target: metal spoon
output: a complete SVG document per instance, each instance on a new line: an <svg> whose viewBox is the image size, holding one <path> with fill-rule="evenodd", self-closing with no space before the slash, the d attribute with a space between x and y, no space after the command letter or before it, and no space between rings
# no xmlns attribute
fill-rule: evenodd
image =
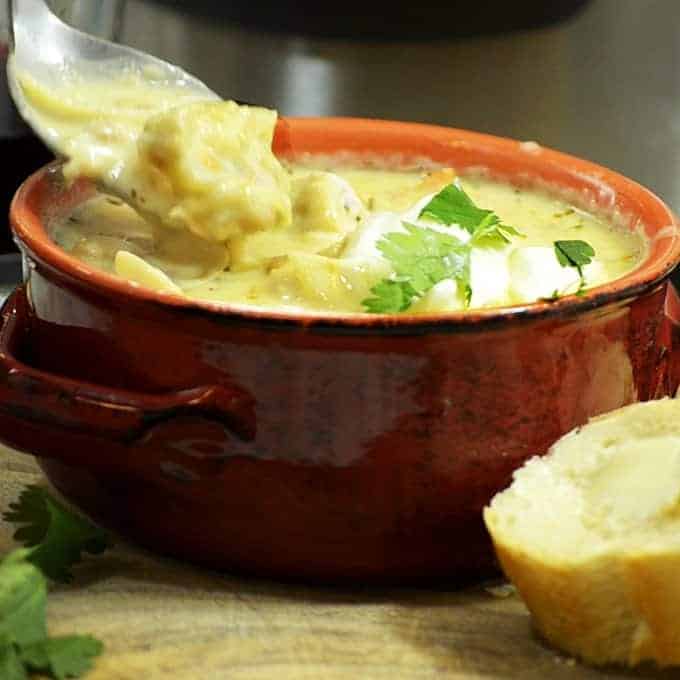
<svg viewBox="0 0 680 680"><path fill-rule="evenodd" d="M58 83L66 69L75 76L110 73L114 75L124 69L142 74L151 72L155 78L191 91L211 99L220 99L205 84L179 67L140 51L89 35L64 23L51 11L44 0L10 0L10 56L8 68L8 80L12 97L21 115L48 146L59 155L62 151L54 140L45 135L32 108L15 77L17 71L27 72L40 83Z"/></svg>
<svg viewBox="0 0 680 680"><path fill-rule="evenodd" d="M56 155L68 158L68 138L42 119L39 109L26 94L19 79L19 74L28 74L33 81L47 92L57 89L67 80L85 83L115 81L122 73L139 75L141 81L160 83L165 87L181 90L186 95L197 96L202 100L219 100L218 96L203 83L178 67L137 50L86 34L65 24L51 11L44 0L10 0L11 23L10 54L8 61L8 81L12 97L21 115L33 130ZM149 220L163 223L165 216L162 207L157 215L133 187L136 180L133 160L131 173L126 172L132 156L126 155L114 141L113 146L107 149L107 142L103 141L96 146L97 153L116 157L117 161L110 168L102 170L95 180L100 189L117 196Z"/></svg>

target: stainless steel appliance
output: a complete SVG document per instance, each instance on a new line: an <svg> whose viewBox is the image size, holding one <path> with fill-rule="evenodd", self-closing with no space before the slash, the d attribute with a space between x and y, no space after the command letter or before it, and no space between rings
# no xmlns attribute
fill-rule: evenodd
<svg viewBox="0 0 680 680"><path fill-rule="evenodd" d="M341 2L343 37L304 33L304 10L318 15L332 13L328 3L251 0L247 3L215 0L128 0L121 40L181 63L224 96L274 107L289 115L349 115L424 121L474 129L538 142L605 164L648 185L680 211L680 3L676 0L592 0L586 3L540 3L554 10L541 27L520 29L493 17L509 8L521 17L522 8L537 4L528 0L437 3L433 0L410 4L419 12L419 22L440 28L438 38L409 37L404 27L390 38L393 14L407 3L396 1L386 13L375 3ZM478 12L479 30L465 37L451 8L470 8L467 12ZM382 19L384 35L358 38L346 29L353 23L367 25Z"/></svg>

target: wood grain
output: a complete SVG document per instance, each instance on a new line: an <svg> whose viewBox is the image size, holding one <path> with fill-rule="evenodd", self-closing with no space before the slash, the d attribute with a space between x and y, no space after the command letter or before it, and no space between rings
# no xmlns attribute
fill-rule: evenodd
<svg viewBox="0 0 680 680"><path fill-rule="evenodd" d="M647 668L633 672L616 669L601 671L588 668L549 649L532 634L528 614L517 596L499 598L482 585L461 591L359 588L345 589L296 586L232 577L164 559L119 541L114 549L77 567L74 585L53 587L48 609L50 631L55 634L86 632L99 636L107 647L88 680L214 680L387 680L443 678L460 680L521 678L551 680L626 678L678 678L678 671ZM0 507L3 511L25 484L42 480L31 458L0 448ZM12 528L3 522L0 528L0 551L10 550Z"/></svg>

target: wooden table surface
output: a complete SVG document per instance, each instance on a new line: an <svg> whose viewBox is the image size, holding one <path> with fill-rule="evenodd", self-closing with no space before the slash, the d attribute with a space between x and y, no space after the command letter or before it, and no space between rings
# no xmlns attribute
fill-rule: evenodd
<svg viewBox="0 0 680 680"><path fill-rule="evenodd" d="M629 678L679 678L680 671L646 669L634 672L612 669L600 671L586 667L547 648L532 634L528 613L517 596L499 597L482 585L457 592L408 589L314 588L232 577L155 556L118 540L115 548L78 566L73 585L53 587L49 598L48 623L53 634L90 633L102 639L106 648L87 680L158 680L162 679L231 680L313 680L492 679L523 678L547 680ZM41 474L32 459L0 447L0 510L4 511L24 484L41 481ZM12 548L12 526L0 525L1 554Z"/></svg>

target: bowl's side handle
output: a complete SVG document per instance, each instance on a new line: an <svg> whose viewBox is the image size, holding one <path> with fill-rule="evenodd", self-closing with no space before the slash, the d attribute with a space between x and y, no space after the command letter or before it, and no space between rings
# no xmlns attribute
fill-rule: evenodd
<svg viewBox="0 0 680 680"><path fill-rule="evenodd" d="M249 442L255 435L255 412L253 398L239 388L225 385L206 385L165 393L143 393L78 381L31 367L20 359L22 346L30 335L30 320L28 302L24 287L19 287L7 300L0 314L0 440L16 448L30 451L26 432L39 432L42 440L52 432L57 437L66 433L104 439L125 445L139 441L157 424L173 418L195 416L219 422L235 437ZM69 458L69 451L63 451L63 458ZM62 458L58 452L50 455Z"/></svg>

